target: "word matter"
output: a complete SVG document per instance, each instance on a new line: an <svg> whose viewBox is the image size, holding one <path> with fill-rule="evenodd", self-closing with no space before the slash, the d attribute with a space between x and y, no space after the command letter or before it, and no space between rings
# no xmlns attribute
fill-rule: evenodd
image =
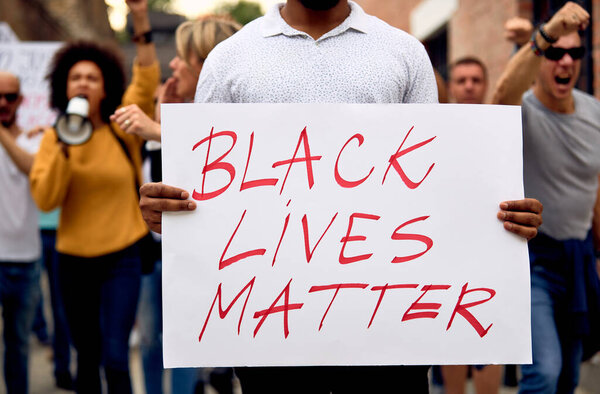
<svg viewBox="0 0 600 394"><path fill-rule="evenodd" d="M421 293L402 315L402 322L417 319L437 319L442 304L438 302L425 302L421 300L431 291L448 291L453 286L446 284L431 284L423 285L412 283L373 285L365 283L336 283L324 285L312 285L308 291L309 294L325 291L332 291L333 295L321 318L318 330L322 329L325 319L341 290L359 289L364 291L368 289L379 294L366 329L371 327L379 310L384 297L389 290L402 290ZM468 281L462 287L447 324L446 331L451 328L456 315L462 316L475 330L482 339L489 331L493 324L489 324L486 329L469 309L489 301L496 295L496 290L489 288L469 288ZM290 311L303 309L304 303L300 302L290 303L290 289L293 279L290 279L284 288L275 299L271 305L265 309L256 311L253 316L254 319L259 319L252 336L256 337L261 327L268 317L274 314L283 314L283 331L285 339L290 334L288 316ZM201 342L215 306L218 301L218 311L220 319L225 319L236 303L246 294L239 318L237 330L239 336L247 305L255 285L256 275L242 288L227 306L223 309L223 283L219 284L198 339ZM483 293L483 297L471 302L463 302L464 297L469 293L479 294Z"/></svg>

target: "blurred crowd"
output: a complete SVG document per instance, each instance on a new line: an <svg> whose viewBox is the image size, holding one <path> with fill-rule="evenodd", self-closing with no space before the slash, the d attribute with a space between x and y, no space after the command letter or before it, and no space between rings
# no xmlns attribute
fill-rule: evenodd
<svg viewBox="0 0 600 394"><path fill-rule="evenodd" d="M78 40L65 43L53 58L47 78L50 86L50 105L59 115L56 124L23 131L16 124L16 112L23 100L17 75L0 69L0 179L5 193L0 194L0 297L4 350L4 383L8 394L28 393L28 362L30 333L52 346L55 386L83 394L132 392L129 364L130 335L134 326L139 336L146 393L163 393L161 217L163 211L190 211L197 207L184 189L161 183L160 103L213 102L431 103L484 104L489 87L486 65L474 55L458 59L451 65L447 82L433 68L423 47L416 39L364 13L357 4L343 0L288 0L243 28L227 16L208 15L177 26L174 45L178 54L169 63L172 75L162 80L150 25L147 0L125 0L132 16L136 54L128 87L119 50L111 44ZM407 393L428 392L431 383L447 394L463 393L470 375L477 393L498 393L503 380L523 393L572 393L577 388L580 364L600 350L600 289L596 256L600 246L600 105L594 97L575 88L585 50L579 34L588 28L590 16L582 7L569 1L547 21L537 27L521 17L505 22L506 37L517 48L491 95L491 104L522 106L525 200L500 202L498 217L506 230L528 239L530 260L533 364L520 366L474 365L300 368L296 367L244 368L178 368L171 370L171 394L203 393L206 383L222 394L233 393L235 373L244 393L311 393L396 392L400 381ZM53 330L48 330L43 314L40 278L44 268L48 278ZM310 40L322 43L316 64L308 61L311 49L304 44ZM268 71L268 78L256 79L256 70Z"/></svg>

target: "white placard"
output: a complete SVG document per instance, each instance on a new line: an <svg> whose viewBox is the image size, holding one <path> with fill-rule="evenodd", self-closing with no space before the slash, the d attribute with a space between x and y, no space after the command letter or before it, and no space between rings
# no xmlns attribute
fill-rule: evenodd
<svg viewBox="0 0 600 394"><path fill-rule="evenodd" d="M45 78L48 72L48 67L53 55L63 43L57 42L19 42L15 43L0 43L0 70L10 71L17 75L21 82L21 93L25 97L17 113L17 123L25 132L36 126L53 126L57 115L49 107L49 84Z"/></svg>
<svg viewBox="0 0 600 394"><path fill-rule="evenodd" d="M496 216L500 201L523 198L520 107L473 105L239 104L178 104L162 106L163 182L188 190L198 204L196 211L163 214L163 256L164 362L166 367L194 366L452 364L527 363L531 361L529 275L526 241L504 230Z"/></svg>

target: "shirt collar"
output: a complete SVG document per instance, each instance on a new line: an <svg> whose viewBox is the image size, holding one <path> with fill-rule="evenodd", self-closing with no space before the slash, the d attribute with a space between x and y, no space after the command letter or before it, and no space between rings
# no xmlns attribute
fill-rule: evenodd
<svg viewBox="0 0 600 394"><path fill-rule="evenodd" d="M300 35L306 36L306 34L289 26L281 16L280 11L285 3L280 3L271 7L262 19L261 32L263 37L269 37L281 34L289 36ZM368 33L369 27L368 16L359 5L352 1L349 1L351 11L349 16L339 25L319 38L319 40L329 37L341 34L347 30L353 29L363 33Z"/></svg>

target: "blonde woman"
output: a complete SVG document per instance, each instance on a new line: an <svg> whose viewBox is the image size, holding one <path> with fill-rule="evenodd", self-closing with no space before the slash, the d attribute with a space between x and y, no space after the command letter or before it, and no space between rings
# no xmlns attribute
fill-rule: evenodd
<svg viewBox="0 0 600 394"><path fill-rule="evenodd" d="M215 46L232 35L242 27L228 16L222 15L207 15L192 21L186 21L179 25L176 31L176 42L177 54L169 64L173 75L166 81L158 98L158 103L181 103L193 101L198 80L205 59ZM151 119L135 105L131 105L118 109L110 119L122 126L126 132L139 135L145 139L160 141L160 109L158 105L155 120Z"/></svg>
<svg viewBox="0 0 600 394"><path fill-rule="evenodd" d="M176 29L176 40L177 54L169 64L172 74L159 91L158 103L176 103L191 102L194 97L197 82L206 56L217 44L229 37L239 30L240 26L228 17L212 15L183 23ZM146 390L147 394L162 394L162 361L161 324L162 320L161 307L161 269L160 256L157 256L154 272L143 277L138 319L138 324L141 337L141 348ZM137 105L130 105L117 111L111 118L128 133L137 134L146 139L160 141L160 109L158 105L155 120L150 119ZM181 368L172 370L171 383L173 393L193 394L198 372L192 368ZM221 376L215 376L220 384L215 383L211 373L211 381L214 386L221 386L218 391L223 394L231 392L232 370L228 369ZM160 154L155 151L149 154L153 165L160 167ZM152 174L158 173L153 169Z"/></svg>

